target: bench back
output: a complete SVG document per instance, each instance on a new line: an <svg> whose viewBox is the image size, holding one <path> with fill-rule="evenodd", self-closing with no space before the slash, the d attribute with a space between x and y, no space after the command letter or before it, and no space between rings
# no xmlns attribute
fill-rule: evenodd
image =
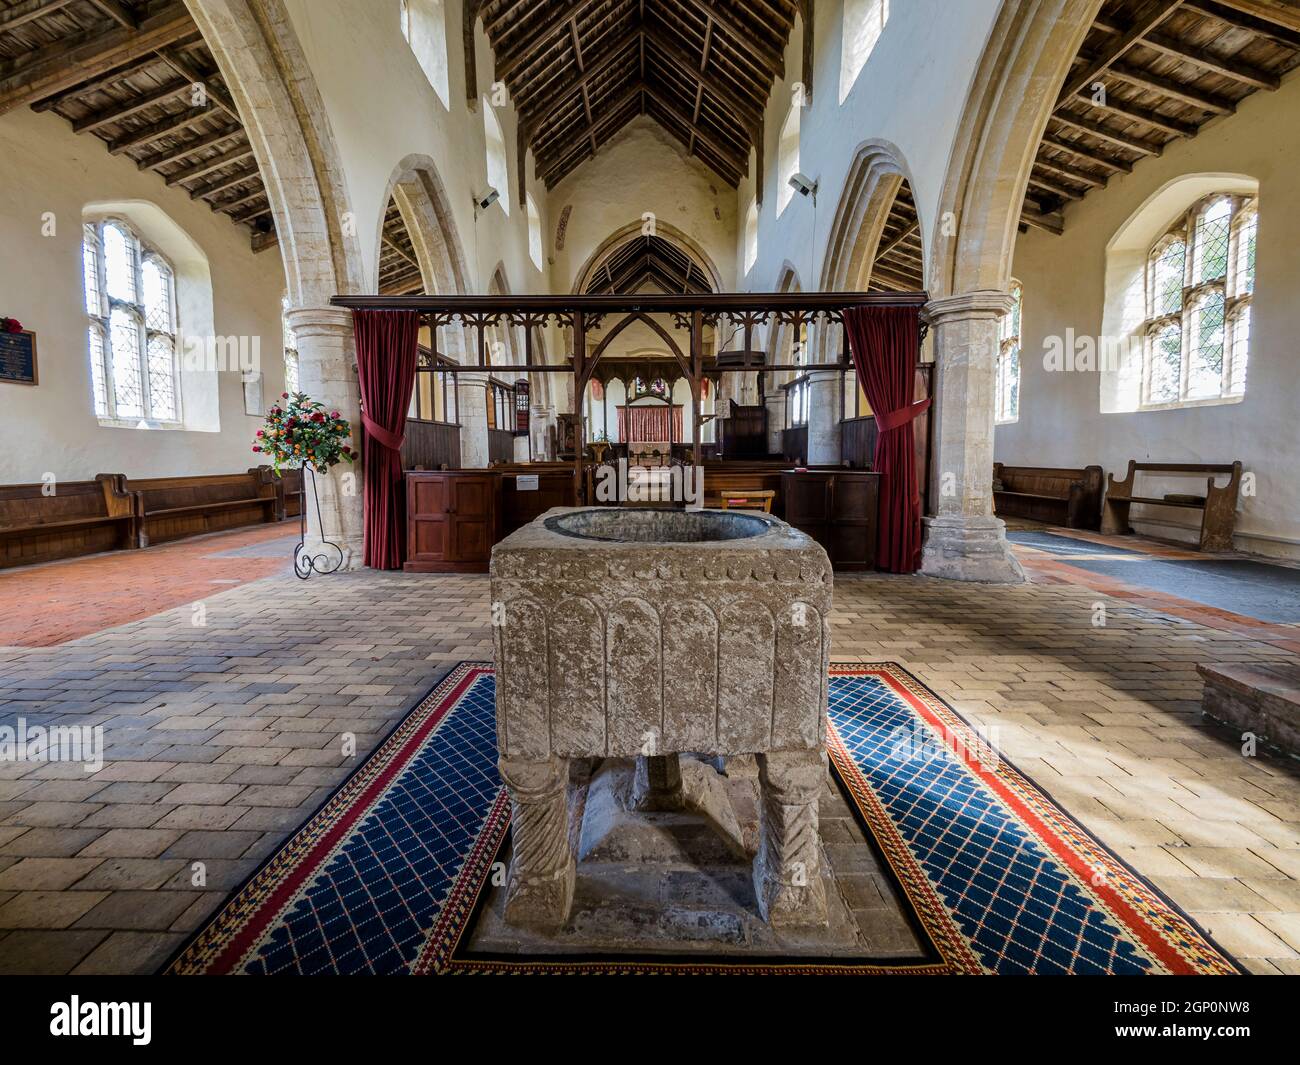
<svg viewBox="0 0 1300 1065"><path fill-rule="evenodd" d="M1240 460L1229 464L1203 464L1136 462L1131 463L1131 469L1141 472L1183 474L1191 475L1204 474L1233 474L1240 471L1242 465Z"/></svg>
<svg viewBox="0 0 1300 1065"><path fill-rule="evenodd" d="M1010 492L1023 492L1054 496L1064 499L1069 497L1072 484L1080 481L1088 488L1094 480L1099 490L1101 479L1101 469L1097 466L1082 468L1059 468L1012 466L995 463L994 478L1002 482L1003 490Z"/></svg>
<svg viewBox="0 0 1300 1065"><path fill-rule="evenodd" d="M53 494L47 495L43 484L9 485L0 486L0 528L19 528L91 517L105 517L113 513L129 513L129 508L110 511L108 500L120 482L120 475L100 475L109 481L108 491L101 479L85 481L56 481L53 485Z"/></svg>
<svg viewBox="0 0 1300 1065"><path fill-rule="evenodd" d="M256 470L243 473L216 475L131 480L126 483L128 491L139 494L143 504L143 513L147 514L159 511L274 495L274 485L263 486Z"/></svg>

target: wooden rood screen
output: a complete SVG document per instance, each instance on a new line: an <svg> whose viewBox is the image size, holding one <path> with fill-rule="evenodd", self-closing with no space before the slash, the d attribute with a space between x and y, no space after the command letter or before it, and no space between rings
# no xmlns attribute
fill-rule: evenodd
<svg viewBox="0 0 1300 1065"><path fill-rule="evenodd" d="M592 295L390 296L335 296L332 304L352 309L413 310L420 314L439 353L445 329L462 329L471 359L462 365L439 361L439 370L450 374L508 368L491 360L490 330L511 329L524 338L523 363L508 366L510 373L572 373L576 405L590 382L609 380L608 363L602 371L602 361L611 343L626 327L639 323L656 332L670 358L673 376L687 380L691 394L692 424L698 427L702 389L725 373L839 371L853 370L842 327L842 311L855 306L923 306L928 298L924 292L884 293L833 292L829 293L745 293ZM787 326L816 339L815 350L832 353L833 361L767 361L755 347L755 328L779 329ZM533 343L538 330L552 323L570 331L572 355L560 363L535 362ZM574 466L575 489L581 492L586 430L577 417ZM732 335L743 339L739 359L719 358L716 342ZM693 460L696 465L703 463L703 446L696 430ZM706 344L706 330L711 332L715 344Z"/></svg>

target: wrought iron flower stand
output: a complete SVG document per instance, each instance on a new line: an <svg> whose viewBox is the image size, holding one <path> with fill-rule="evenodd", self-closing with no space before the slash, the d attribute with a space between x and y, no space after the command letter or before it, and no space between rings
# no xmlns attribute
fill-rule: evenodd
<svg viewBox="0 0 1300 1065"><path fill-rule="evenodd" d="M343 550L340 546L324 538L324 530L315 472L309 463L303 463L299 468L301 472L300 487L300 538L294 550L293 558L295 575L300 579L307 580L313 573L330 574L338 571L344 562ZM319 547L315 553L307 549L308 514L306 492L308 473L311 474L312 495L317 515L317 522L321 535Z"/></svg>

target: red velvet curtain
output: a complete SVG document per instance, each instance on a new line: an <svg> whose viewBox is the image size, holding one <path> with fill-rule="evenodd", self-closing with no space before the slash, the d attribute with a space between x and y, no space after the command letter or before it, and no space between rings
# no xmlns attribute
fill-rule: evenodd
<svg viewBox="0 0 1300 1065"><path fill-rule="evenodd" d="M363 426L366 438L362 462L364 477L364 564L379 569L399 569L403 565L405 548L405 503L400 452L418 359L419 316L415 311L354 310L354 323Z"/></svg>
<svg viewBox="0 0 1300 1065"><path fill-rule="evenodd" d="M661 442L681 442L683 433L683 408L679 405L671 406L655 404L644 406L619 406L617 410L619 439L624 442L646 443Z"/></svg>
<svg viewBox="0 0 1300 1065"><path fill-rule="evenodd" d="M876 564L881 571L910 574L920 568L922 538L920 489L915 470L913 419L930 406L930 398L914 404L914 381L919 352L919 313L916 307L884 307L854 307L844 311L844 324L858 380L876 418L878 433L872 467L881 474L880 507Z"/></svg>

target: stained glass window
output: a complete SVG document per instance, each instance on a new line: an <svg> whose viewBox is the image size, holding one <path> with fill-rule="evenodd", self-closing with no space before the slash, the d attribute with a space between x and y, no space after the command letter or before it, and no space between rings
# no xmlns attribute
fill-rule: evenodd
<svg viewBox="0 0 1300 1065"><path fill-rule="evenodd" d="M1251 302L1254 290L1257 229L1257 204L1252 198L1216 193L1199 201L1152 246L1147 265L1146 365L1144 375L1144 405L1160 406L1219 399L1244 394L1250 329Z"/></svg>
<svg viewBox="0 0 1300 1065"><path fill-rule="evenodd" d="M174 424L180 419L177 367L177 329L175 276L169 262L142 243L135 231L118 219L84 226L83 277L88 324L88 348L91 365L92 401L97 417Z"/></svg>

